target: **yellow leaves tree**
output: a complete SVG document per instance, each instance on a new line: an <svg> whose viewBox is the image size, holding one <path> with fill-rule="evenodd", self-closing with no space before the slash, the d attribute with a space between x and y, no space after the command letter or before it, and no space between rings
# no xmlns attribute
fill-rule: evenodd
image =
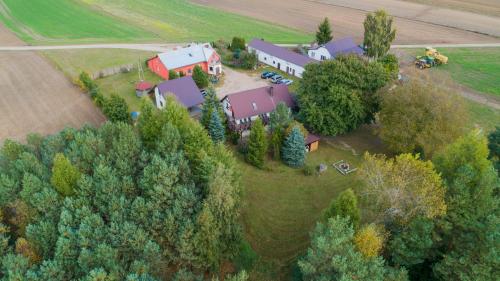
<svg viewBox="0 0 500 281"><path fill-rule="evenodd" d="M29 260L31 264L35 264L41 261L42 259L35 249L29 242L29 241L24 238L18 238L15 245L15 249L16 253L21 255L25 257Z"/></svg>
<svg viewBox="0 0 500 281"><path fill-rule="evenodd" d="M367 258L371 258L379 255L383 247L384 241L384 237L382 233L375 224L369 224L360 229L356 234L354 238L354 242L359 252L363 254Z"/></svg>
<svg viewBox="0 0 500 281"><path fill-rule="evenodd" d="M365 183L365 187L361 194L367 196L371 206L374 208L374 212L380 220L388 221L396 221L405 224L414 217L418 215L432 218L446 214L445 189L439 175L434 169L432 162L420 160L418 155L402 154L392 159L388 159L383 155L372 155L365 153L365 162L360 172L360 174Z"/></svg>
<svg viewBox="0 0 500 281"><path fill-rule="evenodd" d="M78 169L74 166L71 163L61 152L55 155L52 171L51 183L60 194L64 196L69 196L74 194L74 188L76 185L76 183L80 177L80 173Z"/></svg>

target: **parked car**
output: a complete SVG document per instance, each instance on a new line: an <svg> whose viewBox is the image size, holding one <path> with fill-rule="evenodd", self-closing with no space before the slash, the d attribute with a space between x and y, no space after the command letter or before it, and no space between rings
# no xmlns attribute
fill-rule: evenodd
<svg viewBox="0 0 500 281"><path fill-rule="evenodd" d="M207 96L207 91L205 89L201 89L203 90L200 90L200 92L204 98Z"/></svg>
<svg viewBox="0 0 500 281"><path fill-rule="evenodd" d="M262 79L266 79L271 78L271 77L276 75L276 73L274 72L268 71L266 71L262 73L261 76Z"/></svg>
<svg viewBox="0 0 500 281"><path fill-rule="evenodd" d="M283 79L280 81L280 85L281 84L291 85L293 82L293 80L287 79Z"/></svg>
<svg viewBox="0 0 500 281"><path fill-rule="evenodd" d="M271 82L275 84L278 84L279 81L283 79L284 78L280 75L276 75L271 78Z"/></svg>

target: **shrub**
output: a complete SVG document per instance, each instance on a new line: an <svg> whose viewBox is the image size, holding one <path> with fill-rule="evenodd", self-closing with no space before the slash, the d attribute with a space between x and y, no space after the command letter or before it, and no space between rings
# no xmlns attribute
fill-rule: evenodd
<svg viewBox="0 0 500 281"><path fill-rule="evenodd" d="M316 170L316 168L314 166L310 165L305 165L303 169L304 175L309 176L311 176L315 174Z"/></svg>
<svg viewBox="0 0 500 281"><path fill-rule="evenodd" d="M244 50L246 49L246 45L245 40L244 38L237 37L233 37L231 45L231 49L234 53L237 50Z"/></svg>

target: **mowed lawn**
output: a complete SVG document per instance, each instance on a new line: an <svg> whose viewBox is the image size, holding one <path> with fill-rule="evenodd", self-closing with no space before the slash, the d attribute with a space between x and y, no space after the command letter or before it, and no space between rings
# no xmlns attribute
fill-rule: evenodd
<svg viewBox="0 0 500 281"><path fill-rule="evenodd" d="M322 163L328 165L327 171L320 175L305 176L302 169L292 169L279 162L269 160L265 169L261 170L247 164L243 160L242 156L238 154L244 189L244 204L242 216L246 239L261 258L263 263L272 264L265 270L265 266L257 265L251 273L251 280L282 280L286 276L290 274L289 269L292 261L306 250L309 245L309 235L323 211L340 192L348 188L358 189L360 185L356 172L346 176L340 174L331 164L340 160L346 160L357 168L361 165L364 152L368 150L377 153L386 152L379 140L371 134L371 130L367 126L345 136L321 140L320 149L307 155L307 164L317 166Z"/></svg>
<svg viewBox="0 0 500 281"><path fill-rule="evenodd" d="M89 73L95 73L101 70L114 67L131 64L143 63L148 59L153 57L158 53L152 52L135 50L115 49L82 49L78 50L53 50L40 52L42 55L46 57L54 63L58 69L65 73L65 75L73 79L77 78L82 71Z"/></svg>
<svg viewBox="0 0 500 281"><path fill-rule="evenodd" d="M157 36L142 29L129 24L118 18L98 12L89 6L73 0L2 0L0 3L0 17L6 25L18 35L23 40L30 43L42 43L47 44L73 41L74 42L83 41L119 41L132 40L136 41L147 40L151 40Z"/></svg>
<svg viewBox="0 0 500 281"><path fill-rule="evenodd" d="M447 73L458 83L466 86L476 91L495 96L500 98L500 48L439 48L438 51L444 55L449 57L449 64L430 69L430 71L443 72ZM408 54L413 56L418 55L423 55L424 51L422 48L417 50L407 50Z"/></svg>

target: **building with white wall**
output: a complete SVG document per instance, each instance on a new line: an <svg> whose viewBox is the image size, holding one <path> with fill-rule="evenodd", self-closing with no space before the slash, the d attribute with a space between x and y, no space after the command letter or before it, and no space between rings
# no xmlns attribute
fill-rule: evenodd
<svg viewBox="0 0 500 281"><path fill-rule="evenodd" d="M248 51L256 54L260 62L271 66L289 74L297 77L301 78L304 71L304 69L307 64L316 62L316 61L304 55L299 54L292 51L288 49L266 42L260 39L253 39L248 46Z"/></svg>

